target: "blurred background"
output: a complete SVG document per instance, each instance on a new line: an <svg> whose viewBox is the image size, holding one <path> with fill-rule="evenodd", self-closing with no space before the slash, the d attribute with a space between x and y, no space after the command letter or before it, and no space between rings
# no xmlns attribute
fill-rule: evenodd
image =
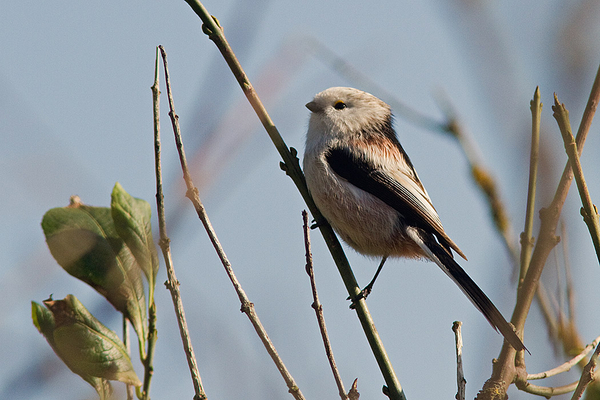
<svg viewBox="0 0 600 400"><path fill-rule="evenodd" d="M7 302L0 310L0 399L93 399L96 392L59 360L31 322L30 302L74 294L106 325L120 333L121 318L101 296L63 271L49 254L39 222L47 209L67 205L70 196L78 194L86 205L109 206L112 186L118 181L131 195L147 200L155 210L155 191L151 93L156 45L165 45L187 154L208 213L238 277L290 372L307 398L337 398L337 390L328 367L314 315L308 278L305 273L301 212L305 207L291 180L278 168L280 159L215 46L201 31L201 22L184 1L12 2L2 1L0 16L0 179L4 186L0 210L0 291ZM539 226L538 209L548 204L567 160L551 109L553 91L570 111L571 123L576 131L600 60L600 2L589 0L567 2L552 0L522 2L440 1L322 2L207 0L204 6L220 20L229 41L287 144L302 152L309 113L304 106L319 91L332 86L352 86L369 91L394 105L397 131L437 209L447 232L470 259L462 265L509 319L516 300L511 257L493 225L486 200L473 182L462 150L451 136L407 118L398 102L442 124L445 107L451 106L468 136L476 143L476 153L495 178L512 224L514 247L523 228L529 163L531 120L529 103L538 84L542 95L543 108L539 180L534 237ZM187 198L172 138L164 86L162 102L163 157L168 226L178 278L207 397L219 399L259 399L290 398L287 389L240 307L239 302ZM462 320L467 397L473 398L488 377L503 340L435 264L395 259L388 263L367 302L407 398L453 398L457 389L452 321ZM567 282L574 288L572 315L580 341L587 344L600 334L598 313L600 269L586 228L579 214L580 204L574 183L563 211L564 233L561 244L551 254L543 278L553 313L568 312ZM347 390L355 377L363 399L382 398L383 381L354 312L348 309L345 289L319 232L313 231L312 242L317 283L336 359ZM161 264L156 295L159 331L151 393L153 399L193 398L193 390ZM535 303L526 324L527 368L530 374L550 369L567 359ZM600 198L598 123L593 125L581 159L593 200ZM367 284L379 262L347 251L360 285ZM540 384L558 386L580 378L576 369ZM508 394L512 399L529 398L512 386ZM136 354L132 358L140 376L142 371Z"/></svg>

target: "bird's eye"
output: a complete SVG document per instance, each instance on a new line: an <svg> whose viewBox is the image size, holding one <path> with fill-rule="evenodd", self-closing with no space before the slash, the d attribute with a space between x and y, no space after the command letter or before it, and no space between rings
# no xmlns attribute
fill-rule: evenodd
<svg viewBox="0 0 600 400"><path fill-rule="evenodd" d="M335 102L334 107L335 109L340 110L345 109L347 106L343 101L339 100Z"/></svg>

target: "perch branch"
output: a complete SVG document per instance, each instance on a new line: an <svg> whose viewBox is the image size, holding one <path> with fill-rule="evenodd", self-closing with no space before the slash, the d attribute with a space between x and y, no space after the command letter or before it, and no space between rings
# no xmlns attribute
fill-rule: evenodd
<svg viewBox="0 0 600 400"><path fill-rule="evenodd" d="M267 112L223 34L223 30L216 19L210 15L201 2L197 0L185 0L203 22L203 30L218 48L264 127L283 160L282 167L294 182L317 223L330 251L347 290L351 298L356 298L361 291L341 246L331 227L322 216L308 192L304 176L301 170L296 150L288 148ZM362 327L385 381L392 400L405 400L404 393L392 366L368 309L365 301L361 299L356 304L356 311Z"/></svg>

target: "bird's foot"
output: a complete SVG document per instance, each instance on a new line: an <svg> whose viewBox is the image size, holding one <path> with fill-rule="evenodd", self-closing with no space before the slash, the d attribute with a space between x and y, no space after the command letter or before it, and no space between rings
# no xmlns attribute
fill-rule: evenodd
<svg viewBox="0 0 600 400"><path fill-rule="evenodd" d="M349 307L351 309L356 309L357 304L361 299L365 299L365 301L370 294L372 290L372 284L369 284L357 295L353 298L350 295L347 299L347 300L351 300L351 303Z"/></svg>

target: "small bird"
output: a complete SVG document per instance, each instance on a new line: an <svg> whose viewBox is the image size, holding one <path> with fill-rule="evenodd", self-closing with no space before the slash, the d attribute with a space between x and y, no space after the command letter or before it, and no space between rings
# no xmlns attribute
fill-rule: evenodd
<svg viewBox="0 0 600 400"><path fill-rule="evenodd" d="M383 258L373 279L363 292L363 298L368 295L376 278L388 257L424 258L433 261L453 280L496 330L517 350L526 349L515 331L485 294L453 258L452 250L466 260L465 255L445 232L439 217L408 156L399 142L392 124L393 120L390 106L371 94L353 88L333 87L319 93L305 106L311 111L303 163L307 186L318 208L339 236L350 246L361 254Z"/></svg>

